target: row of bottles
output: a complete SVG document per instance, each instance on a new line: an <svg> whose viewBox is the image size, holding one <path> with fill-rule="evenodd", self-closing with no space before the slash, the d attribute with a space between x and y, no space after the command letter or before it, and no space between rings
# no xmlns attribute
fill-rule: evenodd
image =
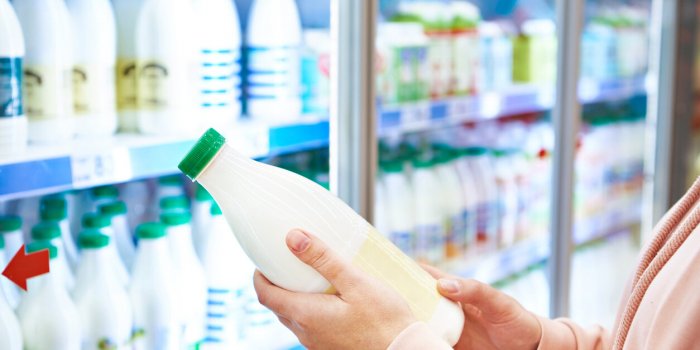
<svg viewBox="0 0 700 350"><path fill-rule="evenodd" d="M143 208L130 204L142 200L129 195L145 189L141 183L99 187L86 191L47 196L36 200L25 199L11 204L11 210L22 215L0 216L0 240L4 245L0 255L0 266L4 266L26 241L28 252L49 249L51 273L29 280L28 292L23 292L6 280L1 282L3 296L0 300L0 333L7 332L12 345L2 349L28 349L74 350L81 349L136 349L253 348L259 344L276 349L294 344L294 337L276 322L273 314L258 304L252 285L253 265L239 246L219 208L204 189L197 185L190 200L180 176L162 178L148 196L154 199ZM27 210L35 205L39 203L38 215L27 215ZM80 217L78 230L73 230L73 217ZM13 327L15 316L20 327Z"/></svg>

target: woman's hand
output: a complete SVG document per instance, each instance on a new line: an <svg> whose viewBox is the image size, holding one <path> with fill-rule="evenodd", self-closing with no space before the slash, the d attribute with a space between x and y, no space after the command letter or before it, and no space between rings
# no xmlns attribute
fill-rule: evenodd
<svg viewBox="0 0 700 350"><path fill-rule="evenodd" d="M311 234L298 230L293 230L287 234L286 242L291 252L302 261L313 268L329 281L337 292L335 295L323 294L296 293L277 287L264 277L259 271L255 271L254 282L259 302L273 311L284 325L293 332L304 346L311 349L386 349L397 335L411 324L416 321L408 305L400 295L388 286L364 273L327 247L321 240Z"/></svg>
<svg viewBox="0 0 700 350"><path fill-rule="evenodd" d="M524 308L513 298L487 285L474 280L467 280L448 275L434 267L423 265L424 269L428 271L434 278L438 279L438 290L445 297L461 304L465 314L465 327L459 340L454 349L533 350L537 348L541 335L541 327L536 317Z"/></svg>

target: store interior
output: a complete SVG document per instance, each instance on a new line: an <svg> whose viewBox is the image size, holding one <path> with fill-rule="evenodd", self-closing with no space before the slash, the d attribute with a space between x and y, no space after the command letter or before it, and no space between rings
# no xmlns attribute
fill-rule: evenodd
<svg viewBox="0 0 700 350"><path fill-rule="evenodd" d="M327 0L0 0L0 269L7 271L18 254L49 251L51 272L30 278L24 291L12 278L0 277L0 335L1 349L298 349L300 343L257 298L253 284L255 265L240 246L225 207L177 167L205 130L213 128L226 137L228 145L248 158L296 173L338 195L410 258L459 276L485 282L517 299L525 308L545 317L567 316L579 324L612 327L624 289L654 224L700 173L700 36L691 20L680 20L682 10L700 11L694 1L673 7L659 0L367 0L356 6ZM343 111L339 98L366 94L369 113ZM353 117L368 126L354 143L340 137ZM369 9L360 29L344 24L352 7ZM350 52L339 38L351 38L371 46L371 52ZM373 83L362 86L339 81L349 70ZM573 29L580 41L561 50L562 36ZM356 67L334 67L349 57L365 57ZM368 145L372 150L349 161L344 156ZM272 222L287 214L263 208ZM576 22L560 8L580 8ZM371 182L355 187L358 171ZM564 76L577 78L568 88ZM549 229L564 222L565 231Z"/></svg>

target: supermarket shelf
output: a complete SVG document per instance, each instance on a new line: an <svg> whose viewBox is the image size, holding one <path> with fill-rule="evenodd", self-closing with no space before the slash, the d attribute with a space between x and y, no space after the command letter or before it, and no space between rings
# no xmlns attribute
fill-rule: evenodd
<svg viewBox="0 0 700 350"><path fill-rule="evenodd" d="M390 136L404 133L434 129L456 124L486 120L519 114L539 112L549 110L553 107L555 95L553 87L547 87L528 85L516 85L500 92L491 92L473 96L457 97L392 106L379 106L379 128L378 132L380 136ZM623 99L646 93L646 77L629 78L599 82L588 79L582 79L579 85L579 94L581 102L585 104Z"/></svg>
<svg viewBox="0 0 700 350"><path fill-rule="evenodd" d="M178 163L194 143L197 136L186 138L173 138L128 134L120 134L104 139L76 140L62 146L31 146L23 154L7 158L0 158L0 200L12 199L32 195L72 189L80 189L104 184L115 183L176 173ZM328 121L316 119L297 124L272 126L248 122L239 122L226 134L228 142L238 150L250 157L259 158L311 149L327 145L329 136Z"/></svg>

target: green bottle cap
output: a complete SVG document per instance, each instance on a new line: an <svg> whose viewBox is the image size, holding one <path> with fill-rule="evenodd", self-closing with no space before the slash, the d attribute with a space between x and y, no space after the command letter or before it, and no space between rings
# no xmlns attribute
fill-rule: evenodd
<svg viewBox="0 0 700 350"><path fill-rule="evenodd" d="M110 237L101 233L99 230L93 229L88 229L83 231L79 235L78 240L79 246L83 249L97 249L102 248L108 246L110 239Z"/></svg>
<svg viewBox="0 0 700 350"><path fill-rule="evenodd" d="M221 209L217 203L213 203L210 210L210 214L214 216L222 215L222 213Z"/></svg>
<svg viewBox="0 0 700 350"><path fill-rule="evenodd" d="M383 172L388 173L399 173L403 172L403 162L402 162L398 160L392 160L394 161L389 161L384 163L382 168Z"/></svg>
<svg viewBox="0 0 700 350"><path fill-rule="evenodd" d="M214 199L211 195L201 184L197 183L196 185L195 194L195 200L198 201L210 201Z"/></svg>
<svg viewBox="0 0 700 350"><path fill-rule="evenodd" d="M180 175L169 175L171 176L167 176L159 178L158 181L159 185L174 186L181 186L182 184Z"/></svg>
<svg viewBox="0 0 700 350"><path fill-rule="evenodd" d="M428 158L417 157L413 159L412 163L415 169L416 168L429 168L436 164L435 163L432 158Z"/></svg>
<svg viewBox="0 0 700 350"><path fill-rule="evenodd" d="M0 233L11 232L16 231L21 229L22 225L22 221L21 217L13 215L9 215L5 216L0 216Z"/></svg>
<svg viewBox="0 0 700 350"><path fill-rule="evenodd" d="M464 149L463 148L462 153L467 156L480 156L485 155L488 151L488 149L484 147L468 147Z"/></svg>
<svg viewBox="0 0 700 350"><path fill-rule="evenodd" d="M25 249L26 249L27 253L33 253L44 250L48 250L50 259L54 259L58 257L58 251L57 247L53 245L48 241L42 240L38 241L35 241L27 245Z"/></svg>
<svg viewBox="0 0 700 350"><path fill-rule="evenodd" d="M161 222L167 226L173 226L187 224L191 222L191 215L187 212L167 212L169 213L164 213L160 215Z"/></svg>
<svg viewBox="0 0 700 350"><path fill-rule="evenodd" d="M4 236L2 235L0 235L0 249L4 249L5 247L5 243Z"/></svg>
<svg viewBox="0 0 700 350"><path fill-rule="evenodd" d="M95 198L108 198L117 199L119 195L119 191L117 187L112 185L108 185L106 186L102 186L96 187L91 190L92 197Z"/></svg>
<svg viewBox="0 0 700 350"><path fill-rule="evenodd" d="M40 202L40 210L51 208L67 209L67 201L63 195L50 195L52 196L43 197Z"/></svg>
<svg viewBox="0 0 700 350"><path fill-rule="evenodd" d="M60 221L65 219L68 217L67 208L59 206L53 206L49 207L42 207L40 211L40 219L43 221Z"/></svg>
<svg viewBox="0 0 700 350"><path fill-rule="evenodd" d="M103 215L96 213L87 213L83 215L82 222L83 227L87 229L102 229L111 226L111 217Z"/></svg>
<svg viewBox="0 0 700 350"><path fill-rule="evenodd" d="M178 167L182 172L194 181L207 166L216 155L225 143L225 138L215 130L210 128L210 129L206 131L180 163Z"/></svg>
<svg viewBox="0 0 700 350"><path fill-rule="evenodd" d="M146 222L148 223L143 223L137 226L136 230L136 234L139 239L154 239L161 238L166 236L166 229L164 225L160 223L156 222Z"/></svg>
<svg viewBox="0 0 700 350"><path fill-rule="evenodd" d="M116 201L114 202L100 205L98 208L99 213L103 215L110 216L123 215L127 213L127 208L125 202L121 201Z"/></svg>
<svg viewBox="0 0 700 350"><path fill-rule="evenodd" d="M46 221L36 224L31 230L31 238L34 240L51 240L57 238L61 236L61 230L58 222L54 221Z"/></svg>
<svg viewBox="0 0 700 350"><path fill-rule="evenodd" d="M161 210L167 211L172 210L183 210L185 211L189 209L189 205L187 197L183 196L168 196L170 197L165 197L161 199L159 204Z"/></svg>

